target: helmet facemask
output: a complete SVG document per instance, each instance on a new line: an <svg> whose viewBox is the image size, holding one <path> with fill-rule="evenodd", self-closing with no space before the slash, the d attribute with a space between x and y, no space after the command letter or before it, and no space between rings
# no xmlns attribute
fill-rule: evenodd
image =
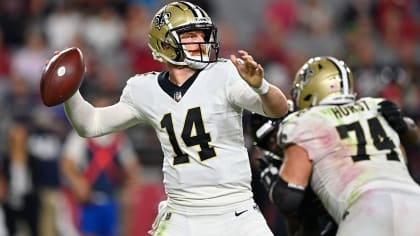
<svg viewBox="0 0 420 236"><path fill-rule="evenodd" d="M185 62L188 66L194 69L201 69L205 67L208 63L216 62L218 58L219 48L219 44L217 41L217 28L212 24L209 25L207 24L202 25L198 24L190 25L179 28L174 29L168 32L173 35L178 46L177 48L181 50L181 56L180 60ZM179 36L183 33L189 32L192 31L202 31L204 34L204 42L186 42L182 43ZM192 45L196 45L199 49L199 55L192 55L188 52L187 47Z"/></svg>

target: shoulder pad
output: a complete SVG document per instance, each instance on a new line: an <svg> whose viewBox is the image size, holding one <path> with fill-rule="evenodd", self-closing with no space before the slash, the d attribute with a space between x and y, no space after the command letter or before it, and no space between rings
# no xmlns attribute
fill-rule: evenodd
<svg viewBox="0 0 420 236"><path fill-rule="evenodd" d="M302 110L296 111L287 115L281 123L280 123L277 135L277 143L282 149L286 147L287 144L289 144L289 140L287 134L288 131L285 131L285 127L288 126L294 126L293 123L296 123L297 120L309 111L309 109L304 109ZM290 130L291 128L292 127L288 127L287 130Z"/></svg>
<svg viewBox="0 0 420 236"><path fill-rule="evenodd" d="M309 109L305 109L297 111L296 111L292 113L291 113L285 117L282 123L287 123L289 121L294 120L300 117L309 111Z"/></svg>
<svg viewBox="0 0 420 236"><path fill-rule="evenodd" d="M140 78L144 78L150 76L154 76L158 74L159 74L159 72L151 71L152 72L148 72L141 74L136 74L135 76Z"/></svg>
<svg viewBox="0 0 420 236"><path fill-rule="evenodd" d="M135 75L130 78L133 78L140 79L153 78L157 76L158 76L159 72L151 71L153 72L148 72L141 74L135 74Z"/></svg>
<svg viewBox="0 0 420 236"><path fill-rule="evenodd" d="M218 58L218 62L228 62L231 60L224 58Z"/></svg>

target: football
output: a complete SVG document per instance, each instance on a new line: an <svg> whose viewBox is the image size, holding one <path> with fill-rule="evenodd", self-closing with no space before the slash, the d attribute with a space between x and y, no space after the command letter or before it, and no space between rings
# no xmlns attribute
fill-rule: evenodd
<svg viewBox="0 0 420 236"><path fill-rule="evenodd" d="M82 52L79 48L72 47L63 50L53 56L44 67L41 78L40 87L41 99L46 106L54 106L62 103L72 96L79 88L83 80L83 76L85 71L85 65Z"/></svg>

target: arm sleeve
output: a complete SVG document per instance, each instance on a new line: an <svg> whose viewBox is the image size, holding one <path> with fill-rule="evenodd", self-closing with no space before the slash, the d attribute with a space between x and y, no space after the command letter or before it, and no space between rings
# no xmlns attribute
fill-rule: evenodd
<svg viewBox="0 0 420 236"><path fill-rule="evenodd" d="M92 137L104 135L113 132L123 130L134 125L140 121L136 118L136 113L133 107L128 104L125 100L121 100L117 103L113 105L105 107L94 107L82 97L78 90L71 98L64 103L64 106L67 117L74 128L81 137Z"/></svg>

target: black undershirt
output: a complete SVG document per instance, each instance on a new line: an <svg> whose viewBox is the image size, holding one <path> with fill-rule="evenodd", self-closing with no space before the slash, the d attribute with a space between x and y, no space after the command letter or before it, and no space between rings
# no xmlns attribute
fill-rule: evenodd
<svg viewBox="0 0 420 236"><path fill-rule="evenodd" d="M186 92L196 79L201 71L202 70L198 70L183 84L180 86L173 84L169 79L169 72L165 71L159 74L158 77L158 82L161 88L173 99L177 102L179 102Z"/></svg>

